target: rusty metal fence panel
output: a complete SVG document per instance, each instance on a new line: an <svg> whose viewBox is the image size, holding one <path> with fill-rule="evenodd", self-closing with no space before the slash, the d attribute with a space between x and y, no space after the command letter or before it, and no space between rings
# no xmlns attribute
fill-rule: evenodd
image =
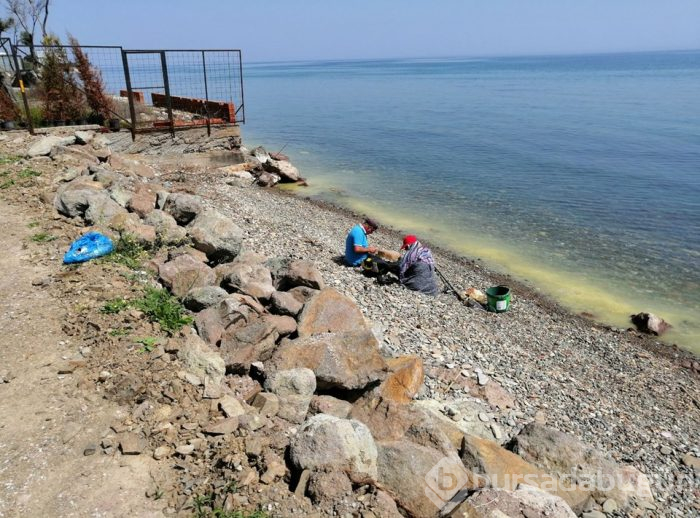
<svg viewBox="0 0 700 518"><path fill-rule="evenodd" d="M134 137L138 132L169 131L174 134L175 130L186 128L205 127L210 131L212 126L239 124L245 123L241 50L127 50L117 46L80 46L94 70L98 73L111 100L110 118L120 119L122 127L128 128ZM37 125L65 124L65 121L43 121L37 116L42 100L47 94L41 91L40 72L48 52L59 50L65 53L69 61L75 63L75 49L70 46L36 46L32 49L20 45L11 47L12 59L7 60L16 68L16 86L22 86L26 114L31 130ZM83 94L85 89L74 70L71 80Z"/></svg>

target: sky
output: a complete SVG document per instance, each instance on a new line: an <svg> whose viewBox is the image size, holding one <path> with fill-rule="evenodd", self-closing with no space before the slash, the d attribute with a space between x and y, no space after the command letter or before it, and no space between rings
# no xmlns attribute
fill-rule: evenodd
<svg viewBox="0 0 700 518"><path fill-rule="evenodd" d="M245 62L276 61L468 56L538 55L700 49L700 0L344 0L117 0L53 0L48 27L62 38L70 31L83 45L120 45L128 49L187 49L214 48L241 49Z"/></svg>

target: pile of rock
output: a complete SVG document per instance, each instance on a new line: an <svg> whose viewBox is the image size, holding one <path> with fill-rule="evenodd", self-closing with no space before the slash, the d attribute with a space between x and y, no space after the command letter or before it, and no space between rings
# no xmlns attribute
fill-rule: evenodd
<svg viewBox="0 0 700 518"><path fill-rule="evenodd" d="M361 512L361 516L491 516L597 516L630 506L653 507L649 480L634 467L620 465L573 437L535 423L509 438L491 423L487 413L516 404L503 388L478 371L471 398L449 404L431 399L417 399L424 382L423 362L416 356L392 357L384 353L371 327L354 301L327 285L312 261L282 257L266 257L246 248L244 215L234 221L207 205L207 201L191 193L171 192L154 180L154 171L140 162L109 154L99 136L89 134L61 139L50 137L31 146L30 156L47 156L66 164L53 204L61 214L111 232L130 235L147 248L169 247L149 263L161 282L195 314L196 334L187 334L168 345L184 370L182 378L201 400L212 401L212 412L190 426L187 440L167 422L148 435L155 459L213 459L226 443L240 449L219 458L225 474L242 487L281 482L298 498L306 496L326 515ZM265 185L300 179L295 167L254 149L258 184ZM123 454L142 453L144 438L125 434L117 441Z"/></svg>

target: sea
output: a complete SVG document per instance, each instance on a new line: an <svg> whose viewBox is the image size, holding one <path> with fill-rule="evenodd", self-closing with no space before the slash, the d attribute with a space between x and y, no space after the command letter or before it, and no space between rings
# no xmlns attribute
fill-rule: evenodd
<svg viewBox="0 0 700 518"><path fill-rule="evenodd" d="M700 51L682 51L566 56L353 60L244 64L245 106L244 142L249 148L258 145L287 154L310 184L297 193L348 208L512 275L576 313L589 313L597 320L623 329L631 326L629 316L640 311L656 313L674 326L662 339L700 354ZM348 229L338 228L339 251Z"/></svg>

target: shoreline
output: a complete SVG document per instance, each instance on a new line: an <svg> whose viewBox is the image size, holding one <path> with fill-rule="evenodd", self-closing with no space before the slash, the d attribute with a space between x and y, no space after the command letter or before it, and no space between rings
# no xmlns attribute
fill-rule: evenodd
<svg viewBox="0 0 700 518"><path fill-rule="evenodd" d="M662 357L681 362L685 361L700 361L700 353L663 340L663 337L647 334L637 331L630 321L625 329L597 319L576 313L550 295L538 288L516 278L510 273L499 272L481 261L461 254L445 246L433 244L430 239L421 237L421 241L428 245L433 252L453 263L472 269L477 269L493 280L493 285L506 284L516 296L532 299L544 309L578 321L584 325L593 325L608 331L625 333L629 339L637 341L640 347ZM364 214L332 202L303 195L305 186L292 186L280 189L276 187L267 190L271 195L298 199L317 207L359 221L373 214ZM382 226L379 233L392 236L397 245L393 248L397 250L406 232L380 222ZM463 292L471 286L454 286ZM483 291L487 286L475 286Z"/></svg>

